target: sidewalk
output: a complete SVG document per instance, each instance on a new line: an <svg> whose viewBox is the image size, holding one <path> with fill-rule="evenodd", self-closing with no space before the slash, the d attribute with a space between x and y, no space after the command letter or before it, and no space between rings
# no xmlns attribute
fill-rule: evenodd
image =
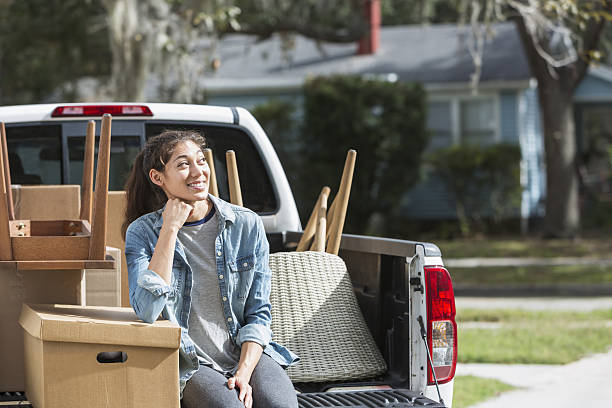
<svg viewBox="0 0 612 408"><path fill-rule="evenodd" d="M545 365L537 364L529 365L519 364L515 365L493 364L457 364L456 375L471 375L479 377L496 379L519 388L470 407L479 408L553 407L557 408L570 407L612 406L612 369L612 349L607 353L596 354L565 365ZM612 297L582 297L508 298L456 297L456 309L474 308L490 309L554 310L585 311L612 308Z"/></svg>
<svg viewBox="0 0 612 408"><path fill-rule="evenodd" d="M572 407L612 407L612 369L612 348L608 353L596 354L566 365L510 365L488 364L457 364L456 375L472 375L480 377L496 379L519 388L470 407L473 408L553 407L557 408Z"/></svg>

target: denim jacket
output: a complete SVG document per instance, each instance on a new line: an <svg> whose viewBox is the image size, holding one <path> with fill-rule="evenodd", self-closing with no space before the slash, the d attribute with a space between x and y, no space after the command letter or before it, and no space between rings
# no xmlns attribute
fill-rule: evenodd
<svg viewBox="0 0 612 408"><path fill-rule="evenodd" d="M231 338L239 347L246 341L256 342L263 347L263 351L284 368L299 360L295 354L271 340L272 334L270 329L271 309L269 298L271 282L271 272L268 264L269 246L261 219L251 210L233 205L211 195L210 199L217 211L219 223L219 231L215 241L215 251L218 280L227 327ZM194 344L188 334L188 320L191 304L191 294L193 283L193 272L187 261L183 247L177 239L173 260L171 286L167 284L161 277L148 268L163 222L162 209L142 216L130 224L127 230L125 252L128 270L130 303L139 318L150 324L160 316L181 326L181 345L179 353L180 385L182 390L199 366Z"/></svg>

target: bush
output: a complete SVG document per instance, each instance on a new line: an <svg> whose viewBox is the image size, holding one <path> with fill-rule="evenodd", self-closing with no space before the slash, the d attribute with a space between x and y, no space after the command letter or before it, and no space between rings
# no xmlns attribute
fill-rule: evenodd
<svg viewBox="0 0 612 408"><path fill-rule="evenodd" d="M418 181L422 153L428 141L428 135L425 129L425 93L420 85L385 81L354 76L315 77L304 86L304 120L302 130L302 165L299 187L294 190L303 219L309 216L317 196L324 185L330 186L334 195L337 191L347 151L352 148L358 152L345 228L345 232L380 235L385 234L389 223L397 219L402 195Z"/></svg>
<svg viewBox="0 0 612 408"><path fill-rule="evenodd" d="M276 99L272 99L254 107L251 112L261 125L265 131L273 145L287 175L290 185L295 186L298 182L297 176L300 166L298 125L294 117L296 111L296 107L293 103Z"/></svg>
<svg viewBox="0 0 612 408"><path fill-rule="evenodd" d="M516 216L520 203L521 196L520 175L520 163L521 155L519 146L506 144L500 144L486 147L457 145L437 150L428 156L426 160L431 165L433 173L437 175L442 181L455 200L455 207L463 235L469 235L477 223L483 225L483 219L490 218L494 224L499 225L504 217Z"/></svg>

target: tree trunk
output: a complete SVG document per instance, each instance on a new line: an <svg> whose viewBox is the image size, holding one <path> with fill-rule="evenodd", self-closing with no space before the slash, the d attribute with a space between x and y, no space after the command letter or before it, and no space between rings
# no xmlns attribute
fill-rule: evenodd
<svg viewBox="0 0 612 408"><path fill-rule="evenodd" d="M544 139L546 170L546 192L543 236L547 238L562 237L574 237L580 232L580 216L577 173L575 164L576 156L575 128L573 110L573 96L576 88L586 73L587 65L581 60L561 68L552 68L538 52L522 18L517 17L515 21L524 46L532 75L538 80L538 94ZM598 38L601 27L597 26L593 35Z"/></svg>
<svg viewBox="0 0 612 408"><path fill-rule="evenodd" d="M137 0L105 0L104 4L108 13L108 23L112 56L111 75L108 88L111 98L117 101L145 101L145 85L149 67L150 54L151 50L148 43L150 39L147 30L150 25L144 12Z"/></svg>
<svg viewBox="0 0 612 408"><path fill-rule="evenodd" d="M573 107L573 90L564 89L556 80L549 80L547 75L540 75L534 73L538 79L538 91L543 126L546 167L546 199L544 225L544 237L573 237L578 234L580 227L580 217L578 183L575 161L576 157L576 146Z"/></svg>

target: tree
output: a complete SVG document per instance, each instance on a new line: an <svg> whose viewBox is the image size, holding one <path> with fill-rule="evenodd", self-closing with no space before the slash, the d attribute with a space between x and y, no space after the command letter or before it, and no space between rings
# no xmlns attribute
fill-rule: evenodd
<svg viewBox="0 0 612 408"><path fill-rule="evenodd" d="M510 19L514 21L520 34L532 75L538 80L538 93L545 145L547 189L544 224L544 235L548 237L574 237L580 230L580 216L574 116L573 111L573 95L586 73L589 64L600 57L601 40L606 21L612 18L612 1L603 0L432 0L437 4L456 7L461 19L471 25L471 47L476 68L474 77L477 81L480 68L483 41L490 23ZM430 11L430 19L439 17L434 6ZM419 4L420 0L411 0L414 5Z"/></svg>
<svg viewBox="0 0 612 408"><path fill-rule="evenodd" d="M263 38L280 32L290 48L291 36L297 33L316 39L336 42L355 41L366 30L361 11L362 0L310 0L297 2L292 0L158 0L141 1L133 0L102 0L106 10L113 58L110 83L107 93L114 99L128 100L145 100L145 84L152 72L160 81L162 100L180 102L198 102L200 98L199 78L205 75L216 62L216 48L220 37L225 34L237 32L256 35Z"/></svg>
<svg viewBox="0 0 612 408"><path fill-rule="evenodd" d="M60 101L73 100L75 93L77 80L84 77L96 77L108 74L110 65L110 55L108 51L106 26L104 22L104 13L98 0L21 0L17 1L3 0L0 5L0 104L20 104L38 102L44 99Z"/></svg>
<svg viewBox="0 0 612 408"><path fill-rule="evenodd" d="M544 225L546 236L557 237L571 237L576 235L580 228L580 217L575 130L573 106L573 94L585 75L601 37L608 13L612 10L612 1L582 2L580 6L572 1L564 0L550 5L548 9L542 11L564 22L555 29L541 26L540 30L552 30L553 37L538 34L538 28L534 27L534 20L540 17L525 9L522 4L511 4L519 13L516 20L532 73L538 81L538 93L543 126L546 161L547 190ZM565 41L570 41L577 44L575 57L562 61L572 55L561 56L562 60L554 59L555 35L562 35Z"/></svg>

